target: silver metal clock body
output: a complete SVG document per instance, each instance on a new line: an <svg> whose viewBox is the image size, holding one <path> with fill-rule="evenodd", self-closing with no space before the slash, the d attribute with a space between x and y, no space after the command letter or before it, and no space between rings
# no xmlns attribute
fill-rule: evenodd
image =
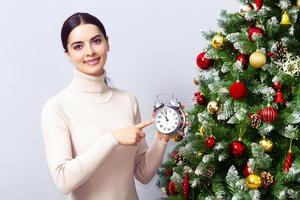
<svg viewBox="0 0 300 200"><path fill-rule="evenodd" d="M170 135L174 135L183 132L183 131L185 124L185 115L183 111L178 107L176 107L169 105L163 105L155 111L155 125L158 131L164 134Z"/></svg>

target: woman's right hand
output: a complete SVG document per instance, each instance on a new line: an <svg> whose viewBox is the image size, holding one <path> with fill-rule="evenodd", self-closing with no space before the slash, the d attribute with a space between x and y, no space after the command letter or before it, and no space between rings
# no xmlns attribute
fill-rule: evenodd
<svg viewBox="0 0 300 200"><path fill-rule="evenodd" d="M111 132L112 134L118 142L119 144L124 145L129 145L133 146L138 144L141 140L141 139L145 137L145 134L142 129L150 125L154 122L154 119L151 119L132 126L119 129L115 130Z"/></svg>

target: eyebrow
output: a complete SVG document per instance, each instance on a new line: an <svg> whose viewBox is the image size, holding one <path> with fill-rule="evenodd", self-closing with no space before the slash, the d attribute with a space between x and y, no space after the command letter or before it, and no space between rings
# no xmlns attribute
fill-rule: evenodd
<svg viewBox="0 0 300 200"><path fill-rule="evenodd" d="M70 45L72 46L76 44L81 44L84 42L80 41L75 41L77 42L74 42ZM93 40L98 37L100 37L101 39L102 35L100 34L99 34L95 36L90 39Z"/></svg>

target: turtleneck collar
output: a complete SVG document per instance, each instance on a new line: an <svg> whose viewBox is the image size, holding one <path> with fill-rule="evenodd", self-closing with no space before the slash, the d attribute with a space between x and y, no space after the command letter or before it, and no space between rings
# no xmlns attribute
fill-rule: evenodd
<svg viewBox="0 0 300 200"><path fill-rule="evenodd" d="M105 83L106 71L101 75L99 76L94 76L88 75L82 72L75 68L73 70L73 79L71 83L70 84L71 89L76 90L82 92L101 93L108 92L106 91L110 90L109 86Z"/></svg>
<svg viewBox="0 0 300 200"><path fill-rule="evenodd" d="M110 101L111 98L113 94L113 91L111 87L110 87L105 83L106 71L101 75L99 76L94 76L88 75L74 68L73 71L73 79L69 85L69 87L68 87L73 94L84 102L89 103L104 103Z"/></svg>

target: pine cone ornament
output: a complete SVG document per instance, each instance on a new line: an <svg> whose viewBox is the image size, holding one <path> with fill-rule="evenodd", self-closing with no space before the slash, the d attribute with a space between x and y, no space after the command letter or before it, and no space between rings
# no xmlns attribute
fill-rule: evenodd
<svg viewBox="0 0 300 200"><path fill-rule="evenodd" d="M195 85L199 85L199 80L197 78L193 78L193 84Z"/></svg>
<svg viewBox="0 0 300 200"><path fill-rule="evenodd" d="M262 182L265 187L267 187L273 184L274 180L274 179L270 172L262 172L261 175Z"/></svg>
<svg viewBox="0 0 300 200"><path fill-rule="evenodd" d="M184 162L184 159L182 155L177 151L173 151L171 155L172 158L177 165L179 162Z"/></svg>
<svg viewBox="0 0 300 200"><path fill-rule="evenodd" d="M278 42L276 46L276 49L275 54L277 58L281 58L285 56L283 55L285 55L287 51L287 47L281 42Z"/></svg>
<svg viewBox="0 0 300 200"><path fill-rule="evenodd" d="M250 116L251 126L252 128L256 128L260 127L262 123L262 119L259 115L255 114L251 114Z"/></svg>
<svg viewBox="0 0 300 200"><path fill-rule="evenodd" d="M215 173L215 167L213 166L211 166L207 168L204 174L204 176L209 177L209 178L213 176Z"/></svg>

